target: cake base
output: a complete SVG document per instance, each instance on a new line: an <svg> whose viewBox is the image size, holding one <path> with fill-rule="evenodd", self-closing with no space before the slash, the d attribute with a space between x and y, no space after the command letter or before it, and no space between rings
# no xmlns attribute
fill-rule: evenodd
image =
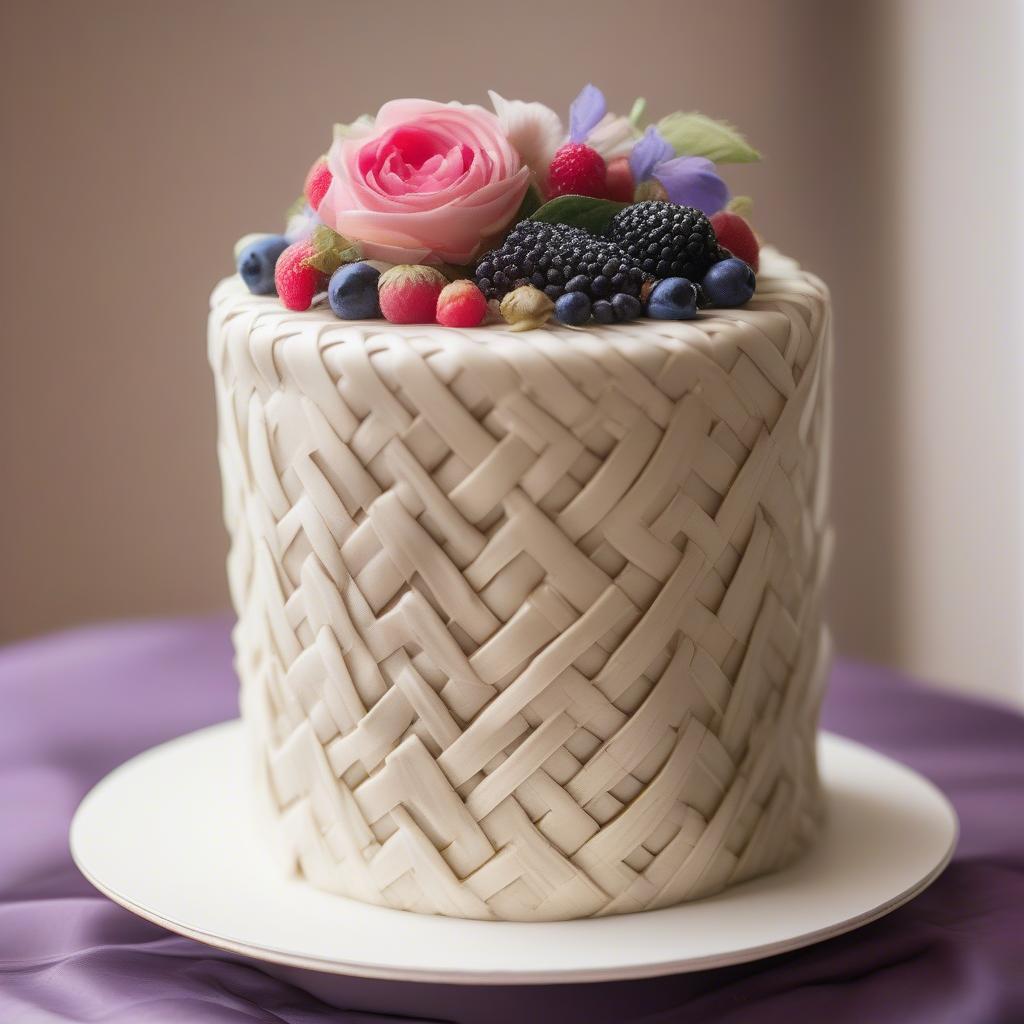
<svg viewBox="0 0 1024 1024"><path fill-rule="evenodd" d="M822 602L832 538L827 516L831 345L829 296L822 282L766 248L754 299L742 309L704 311L691 321L646 320L574 330L554 324L518 334L497 325L469 329L340 320L321 309L298 314L228 278L212 294L208 349L216 385L230 589L238 618L233 637L256 784L271 812L264 841L279 843L308 882L327 892L401 910L482 920L551 921L651 910L700 899L792 863L818 834L822 807L813 751L830 647Z"/></svg>
<svg viewBox="0 0 1024 1024"><path fill-rule="evenodd" d="M818 741L827 817L820 839L800 861L785 870L730 888L718 896L661 910L553 923L484 922L402 912L324 894L296 877L284 878L269 852L254 837L253 787L246 782L242 724L231 721L182 737L142 754L114 771L86 796L71 825L71 848L76 864L93 885L121 905L156 924L221 949L316 973L316 992L323 993L329 974L453 984L541 984L642 978L718 967L762 958L825 940L881 917L921 892L946 866L956 843L957 819L949 802L933 785L909 769L852 741L825 734Z"/></svg>

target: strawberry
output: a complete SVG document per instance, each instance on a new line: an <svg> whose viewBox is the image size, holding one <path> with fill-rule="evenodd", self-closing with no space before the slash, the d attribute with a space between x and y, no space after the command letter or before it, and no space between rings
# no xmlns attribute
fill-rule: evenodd
<svg viewBox="0 0 1024 1024"><path fill-rule="evenodd" d="M389 322L407 324L422 323L434 323L440 294L448 283L447 279L435 268L423 265L397 265L382 273L378 282L378 295L381 312Z"/></svg>
<svg viewBox="0 0 1024 1024"><path fill-rule="evenodd" d="M604 160L596 150L586 144L570 142L564 145L555 153L548 170L547 190L549 198L565 195L579 195L601 198L607 198L607 168Z"/></svg>
<svg viewBox="0 0 1024 1024"><path fill-rule="evenodd" d="M745 219L735 213L723 210L711 215L710 220L719 244L730 251L734 256L744 261L756 272L759 268L759 242Z"/></svg>
<svg viewBox="0 0 1024 1024"><path fill-rule="evenodd" d="M278 258L275 266L274 279L277 293L287 309L301 311L309 309L314 296L326 286L327 276L306 262L315 253L309 241L300 241L288 246Z"/></svg>
<svg viewBox="0 0 1024 1024"><path fill-rule="evenodd" d="M451 282L444 287L437 300L436 313L436 321L444 326L467 328L479 326L487 312L487 301L483 294L473 281L466 279Z"/></svg>
<svg viewBox="0 0 1024 1024"><path fill-rule="evenodd" d="M306 177L303 191L306 198L313 210L317 210L332 181L332 176L325 157L320 157L311 167Z"/></svg>

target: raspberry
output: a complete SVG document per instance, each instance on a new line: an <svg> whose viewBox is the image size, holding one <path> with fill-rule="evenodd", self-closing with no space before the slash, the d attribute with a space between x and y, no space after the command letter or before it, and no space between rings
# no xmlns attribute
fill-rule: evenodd
<svg viewBox="0 0 1024 1024"><path fill-rule="evenodd" d="M635 185L627 157L620 157L613 160L608 164L606 186L608 198L619 202L632 203L634 198Z"/></svg>
<svg viewBox="0 0 1024 1024"><path fill-rule="evenodd" d="M740 215L727 211L720 211L711 216L710 220L718 239L719 244L730 251L732 255L744 261L756 272L759 268L759 243L748 223Z"/></svg>
<svg viewBox="0 0 1024 1024"><path fill-rule="evenodd" d="M321 156L311 167L307 175L304 186L304 194L311 208L317 210L332 181L332 177L325 158Z"/></svg>
<svg viewBox="0 0 1024 1024"><path fill-rule="evenodd" d="M714 229L706 216L700 210L663 201L651 200L628 206L614 216L607 234L642 271L657 278L682 277L698 283L709 267L725 255L719 246Z"/></svg>
<svg viewBox="0 0 1024 1024"><path fill-rule="evenodd" d="M548 170L548 196L552 198L563 195L581 195L596 198L607 198L607 168L604 160L593 148L581 143L567 143L555 153Z"/></svg>

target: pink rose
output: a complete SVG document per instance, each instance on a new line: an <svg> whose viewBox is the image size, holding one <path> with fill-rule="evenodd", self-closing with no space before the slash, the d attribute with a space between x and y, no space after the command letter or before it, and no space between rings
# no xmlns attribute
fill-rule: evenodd
<svg viewBox="0 0 1024 1024"><path fill-rule="evenodd" d="M336 139L327 157L333 180L317 212L325 223L347 238L360 243L366 257L397 263L446 262L465 265L512 220L528 187L530 173L509 141L496 116L480 107L407 99L385 103L372 125L355 126L347 137Z"/></svg>

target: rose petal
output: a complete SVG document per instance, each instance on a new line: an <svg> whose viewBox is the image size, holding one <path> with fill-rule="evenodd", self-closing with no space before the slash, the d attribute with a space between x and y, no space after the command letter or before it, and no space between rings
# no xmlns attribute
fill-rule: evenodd
<svg viewBox="0 0 1024 1024"><path fill-rule="evenodd" d="M508 181L496 182L466 197L432 209L415 212L402 211L385 213L362 210L342 211L334 217L334 228L347 238L360 241L364 251L371 258L388 258L376 255L372 247L379 243L393 246L420 247L437 260L459 264L468 263L480 249L481 241L497 232L509 222L521 202L529 181L529 170L524 167L515 175L513 191L507 188Z"/></svg>
<svg viewBox="0 0 1024 1024"><path fill-rule="evenodd" d="M486 239L503 229L518 209L529 182L530 172L509 140L497 116L481 107L398 99L382 107L371 132L336 139L327 158L333 181L318 210L324 221L346 237L359 242L366 256L397 262L426 260L465 263L473 257Z"/></svg>

